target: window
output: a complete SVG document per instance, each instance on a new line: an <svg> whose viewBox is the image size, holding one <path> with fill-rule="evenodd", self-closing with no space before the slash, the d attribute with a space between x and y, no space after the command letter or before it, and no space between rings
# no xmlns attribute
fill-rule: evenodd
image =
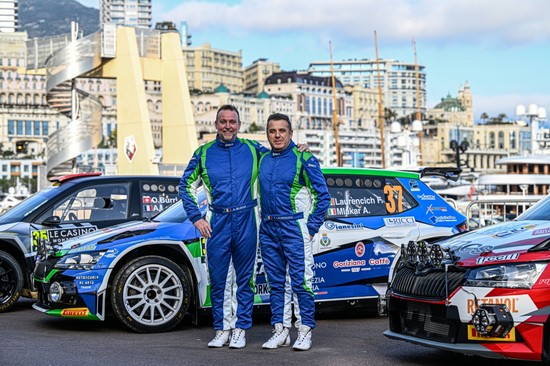
<svg viewBox="0 0 550 366"><path fill-rule="evenodd" d="M58 202L49 210L41 216L37 221L40 222L52 215L59 216L62 223L89 222L112 220L123 220L128 218L128 201L129 183L125 184L113 184L91 187L87 187Z"/></svg>
<svg viewBox="0 0 550 366"><path fill-rule="evenodd" d="M327 177L327 185L332 198L327 217L331 219L372 216L381 216L394 215L408 210L418 205L406 189L394 178L368 176L346 175L336 175Z"/></svg>

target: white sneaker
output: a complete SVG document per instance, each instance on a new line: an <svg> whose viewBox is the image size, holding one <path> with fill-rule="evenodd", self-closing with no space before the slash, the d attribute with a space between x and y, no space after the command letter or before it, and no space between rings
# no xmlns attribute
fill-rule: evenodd
<svg viewBox="0 0 550 366"><path fill-rule="evenodd" d="M229 330L217 330L216 333L215 337L208 343L208 347L213 348L220 348L228 344L229 340L230 332Z"/></svg>
<svg viewBox="0 0 550 366"><path fill-rule="evenodd" d="M246 344L245 332L246 331L240 328L236 328L232 330L231 340L229 346L229 348L236 348L241 349L239 348L244 348Z"/></svg>
<svg viewBox="0 0 550 366"><path fill-rule="evenodd" d="M276 323L272 331L272 335L269 340L262 345L262 349L275 349L282 346L290 346L290 339L289 328L283 327L282 323Z"/></svg>
<svg viewBox="0 0 550 366"><path fill-rule="evenodd" d="M310 349L312 341L311 342L312 333L311 328L308 326L304 325L300 325L298 329L298 336L296 341L293 346L293 349L305 351Z"/></svg>

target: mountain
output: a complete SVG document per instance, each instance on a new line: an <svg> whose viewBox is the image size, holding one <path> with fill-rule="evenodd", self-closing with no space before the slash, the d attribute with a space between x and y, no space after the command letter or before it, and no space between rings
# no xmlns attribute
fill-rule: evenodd
<svg viewBox="0 0 550 366"><path fill-rule="evenodd" d="M27 32L29 39L34 38L38 38L63 34L69 34L71 31L70 25L72 21L77 21L79 28L86 36L99 30L100 26L99 17L99 10L94 8L84 6L78 2L73 0L19 0L19 30Z"/></svg>

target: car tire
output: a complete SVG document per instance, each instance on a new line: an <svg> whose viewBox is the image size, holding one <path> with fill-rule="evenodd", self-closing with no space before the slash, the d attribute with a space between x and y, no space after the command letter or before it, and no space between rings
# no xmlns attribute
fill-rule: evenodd
<svg viewBox="0 0 550 366"><path fill-rule="evenodd" d="M0 312L4 312L7 311L13 307L20 297L24 282L23 271L17 260L10 254L4 251L0 251Z"/></svg>
<svg viewBox="0 0 550 366"><path fill-rule="evenodd" d="M121 322L132 330L141 333L153 333L169 331L179 324L186 314L192 295L191 291L192 285L188 272L169 259L158 256L144 256L132 260L123 266L114 277L111 290L111 302L114 313Z"/></svg>

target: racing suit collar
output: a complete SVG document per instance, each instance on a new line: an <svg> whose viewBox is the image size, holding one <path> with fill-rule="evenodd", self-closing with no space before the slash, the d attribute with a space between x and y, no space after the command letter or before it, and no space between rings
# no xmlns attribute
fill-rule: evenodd
<svg viewBox="0 0 550 366"><path fill-rule="evenodd" d="M216 135L216 144L222 147L227 148L231 147L239 143L240 141L238 137L237 137L231 142L225 142L221 141L218 135Z"/></svg>
<svg viewBox="0 0 550 366"><path fill-rule="evenodd" d="M276 152L272 151L272 155L275 157L284 155L291 151L296 145L291 139L289 146L288 146L283 150L279 152Z"/></svg>

